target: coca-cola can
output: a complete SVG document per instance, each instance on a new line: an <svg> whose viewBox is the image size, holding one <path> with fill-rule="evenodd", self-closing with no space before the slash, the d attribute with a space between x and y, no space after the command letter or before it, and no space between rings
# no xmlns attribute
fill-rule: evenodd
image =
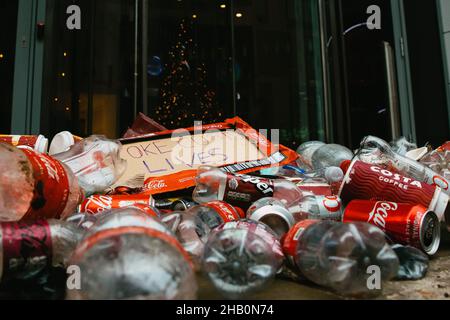
<svg viewBox="0 0 450 320"><path fill-rule="evenodd" d="M437 215L432 211L421 205L415 205L385 201L352 200L348 205L344 213L343 222L353 222L357 221L370 223L380 228L388 237L392 242L415 247L420 249L431 256L436 253L439 247L440 241L440 224Z"/></svg>
<svg viewBox="0 0 450 320"><path fill-rule="evenodd" d="M154 207L154 200L152 196L148 194L135 194L133 195L94 195L84 200L79 207L79 212L83 212L95 215L104 211L121 208L129 207L139 203Z"/></svg>
<svg viewBox="0 0 450 320"><path fill-rule="evenodd" d="M449 197L441 188L422 182L417 181L409 177L387 170L376 165L370 164L354 159L350 164L343 162L341 167L346 174L340 189L339 193L344 205L348 204L352 200L390 201L398 203L406 203L414 205L420 204L436 214L440 221L446 220L448 225L450 222L450 206L448 206Z"/></svg>
<svg viewBox="0 0 450 320"><path fill-rule="evenodd" d="M48 140L45 136L41 135L36 136L28 135L0 135L0 142L5 143L21 148L29 148L37 152L42 153L47 153L48 147Z"/></svg>

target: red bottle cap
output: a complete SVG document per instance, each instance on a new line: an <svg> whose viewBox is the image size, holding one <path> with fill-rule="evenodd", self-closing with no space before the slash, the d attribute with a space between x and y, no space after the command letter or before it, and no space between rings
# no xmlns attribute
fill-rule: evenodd
<svg viewBox="0 0 450 320"><path fill-rule="evenodd" d="M351 164L351 160L344 160L340 165L340 167L344 173L345 174L346 174Z"/></svg>

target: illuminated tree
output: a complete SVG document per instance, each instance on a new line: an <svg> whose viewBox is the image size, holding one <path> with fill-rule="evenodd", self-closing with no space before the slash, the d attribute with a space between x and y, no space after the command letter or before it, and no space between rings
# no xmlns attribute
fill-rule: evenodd
<svg viewBox="0 0 450 320"><path fill-rule="evenodd" d="M192 126L194 120L201 120L205 123L213 123L221 120L222 116L222 112L216 98L216 93L208 87L206 67L204 63L198 61L197 46L194 42L190 30L194 23L183 20L180 25L177 42L171 49L168 54L168 62L165 66L165 72L161 86L160 93L160 106L157 107L155 117L158 122L169 128L174 128Z"/></svg>

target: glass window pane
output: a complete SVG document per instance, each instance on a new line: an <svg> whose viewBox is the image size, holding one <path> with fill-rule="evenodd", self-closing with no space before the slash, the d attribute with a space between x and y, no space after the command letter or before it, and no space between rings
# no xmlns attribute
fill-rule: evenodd
<svg viewBox="0 0 450 320"><path fill-rule="evenodd" d="M47 32L45 47L46 51L44 81L45 85L44 104L46 108L42 115L42 125L51 135L63 130L70 130L74 133L84 136L91 134L104 134L110 137L119 137L125 130L134 117L133 102L134 81L133 73L135 45L133 40L135 12L133 0L49 0L47 11ZM81 8L81 30L69 30L66 26L67 15L66 8L74 3Z"/></svg>
<svg viewBox="0 0 450 320"><path fill-rule="evenodd" d="M146 56L147 76L146 86L148 102L148 113L156 120L168 128L174 128L192 126L194 120L201 120L205 122L214 122L222 120L226 116L232 116L232 96L230 18L228 1L219 2L206 0L184 1L150 0L148 10L148 28L147 32L148 47Z"/></svg>
<svg viewBox="0 0 450 320"><path fill-rule="evenodd" d="M17 21L18 5L18 0L5 0L0 2L0 82L0 133L9 133L11 130L11 118L14 71Z"/></svg>

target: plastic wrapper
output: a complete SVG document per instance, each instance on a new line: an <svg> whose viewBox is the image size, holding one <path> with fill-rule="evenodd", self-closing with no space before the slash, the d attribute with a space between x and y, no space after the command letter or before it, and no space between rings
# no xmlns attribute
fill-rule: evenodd
<svg viewBox="0 0 450 320"><path fill-rule="evenodd" d="M395 278L397 280L417 280L421 279L425 277L427 273L429 264L429 260L428 256L418 249L410 246L403 246L398 244L391 247L397 255L400 263L397 275Z"/></svg>

